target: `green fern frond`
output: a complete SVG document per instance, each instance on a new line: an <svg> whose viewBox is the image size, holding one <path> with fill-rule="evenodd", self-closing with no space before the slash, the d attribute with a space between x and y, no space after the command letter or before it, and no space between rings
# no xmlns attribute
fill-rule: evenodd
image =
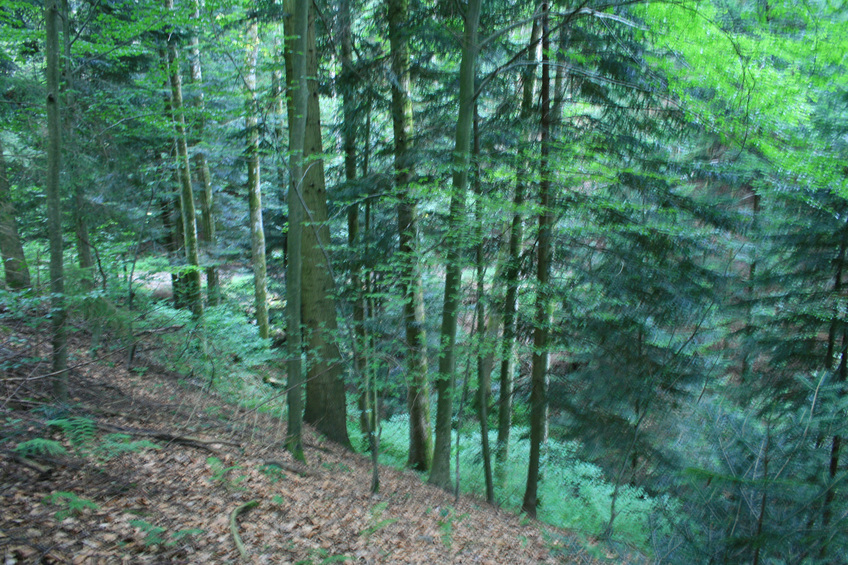
<svg viewBox="0 0 848 565"><path fill-rule="evenodd" d="M158 450L160 447L154 443L146 440L131 441L131 436L124 434L109 434L104 437L102 441L95 450L98 457L103 460L108 460L117 457L126 453L133 453L148 449Z"/></svg>
<svg viewBox="0 0 848 565"><path fill-rule="evenodd" d="M19 443L14 449L15 452L23 456L33 456L37 455L46 456L59 456L67 454L66 450L58 441L41 438L34 438L34 439Z"/></svg>
<svg viewBox="0 0 848 565"><path fill-rule="evenodd" d="M71 417L73 418L49 420L46 425L60 428L65 434L73 445L78 446L84 445L93 439L97 430L95 422L89 418L79 417Z"/></svg>

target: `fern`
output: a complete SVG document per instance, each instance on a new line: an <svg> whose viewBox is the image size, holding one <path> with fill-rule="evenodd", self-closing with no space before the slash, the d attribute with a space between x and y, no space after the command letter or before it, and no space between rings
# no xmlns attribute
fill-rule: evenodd
<svg viewBox="0 0 848 565"><path fill-rule="evenodd" d="M144 542L145 546L149 546L162 544L164 541L163 535L166 530L165 528L151 524L145 520L138 519L130 521L130 524L146 533Z"/></svg>
<svg viewBox="0 0 848 565"><path fill-rule="evenodd" d="M38 455L54 457L64 455L68 452L58 441L41 438L34 438L34 439L19 443L14 449L15 452L23 456L34 456Z"/></svg>
<svg viewBox="0 0 848 565"><path fill-rule="evenodd" d="M104 437L102 442L95 448L95 453L99 459L106 461L122 455L126 453L133 453L148 449L158 450L160 447L154 443L146 440L131 441L131 436L124 434L109 434Z"/></svg>
<svg viewBox="0 0 848 565"><path fill-rule="evenodd" d="M48 426L56 427L60 428L74 446L83 446L93 439L97 430L95 422L89 418L79 417L71 417L73 418L54 419L47 422Z"/></svg>
<svg viewBox="0 0 848 565"><path fill-rule="evenodd" d="M95 510L99 508L97 504L89 500L81 498L71 492L58 492L46 497L43 501L44 504L49 504L65 506L66 507L59 511L53 516L58 520L63 520L68 517L82 514L83 511L87 509Z"/></svg>

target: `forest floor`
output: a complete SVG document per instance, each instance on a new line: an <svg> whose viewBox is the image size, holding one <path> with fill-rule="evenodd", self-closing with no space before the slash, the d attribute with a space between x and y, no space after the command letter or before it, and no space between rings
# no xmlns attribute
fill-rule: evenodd
<svg viewBox="0 0 848 565"><path fill-rule="evenodd" d="M9 317L0 320L0 554L4 563L332 563L487 563L491 564L596 563L575 536L495 508L473 498L459 498L425 484L415 473L381 466L379 495L370 493L371 469L369 458L329 443L307 428L305 436L307 464L296 463L281 447L286 424L279 419L223 402L215 394L141 357L130 372L125 367L126 350L91 354L90 338L81 330L70 339L70 406L62 412L50 403L49 331ZM240 557L234 532L242 542L244 557ZM29 440L29 451L14 448Z"/></svg>

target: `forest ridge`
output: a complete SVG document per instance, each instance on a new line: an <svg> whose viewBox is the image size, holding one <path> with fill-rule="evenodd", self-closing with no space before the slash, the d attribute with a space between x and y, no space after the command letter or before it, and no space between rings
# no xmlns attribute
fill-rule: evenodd
<svg viewBox="0 0 848 565"><path fill-rule="evenodd" d="M50 329L49 369L21 377L18 338L9 337L3 362L6 418L37 409L21 400L20 380L63 418L74 411L73 378L81 359L68 345L69 334L91 335L91 350L119 349L129 370L155 361L233 402L286 421L279 448L304 463L304 423L341 447L370 453L373 493L380 491L380 460L408 467L442 490L468 490L493 503L668 562L845 563L848 525L844 447L848 374L848 311L845 307L848 171L848 6L837 1L489 2L148 0L10 0L0 7L0 242L5 276L0 315ZM21 457L46 454L8 432L2 446Z"/></svg>

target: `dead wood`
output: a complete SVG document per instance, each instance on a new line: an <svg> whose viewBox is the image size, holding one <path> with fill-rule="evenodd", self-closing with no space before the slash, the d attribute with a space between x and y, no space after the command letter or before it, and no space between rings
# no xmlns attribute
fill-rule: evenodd
<svg viewBox="0 0 848 565"><path fill-rule="evenodd" d="M236 546L242 559L246 561L249 557L238 532L238 527L237 518L240 514L249 510L255 507L259 504L257 500L253 500L236 507L230 514L229 521L230 531Z"/></svg>

